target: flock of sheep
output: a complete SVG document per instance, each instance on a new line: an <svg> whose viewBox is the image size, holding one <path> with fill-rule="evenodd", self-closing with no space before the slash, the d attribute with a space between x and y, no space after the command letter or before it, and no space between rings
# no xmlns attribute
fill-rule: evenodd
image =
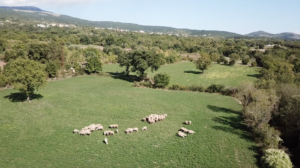
<svg viewBox="0 0 300 168"><path fill-rule="evenodd" d="M146 117L142 119L142 121L146 121L150 124L152 124L156 122L165 120L165 119L167 116L167 114L161 115L156 114L152 114L148 116L146 116Z"/></svg>
<svg viewBox="0 0 300 168"><path fill-rule="evenodd" d="M100 124L92 124L83 128L79 131L78 129L74 129L73 132L74 133L79 133L79 135L91 135L91 132L93 132L97 130L103 130L103 126ZM119 132L118 129L114 131L108 130L109 131L105 131L104 130L103 135L109 136L107 135L114 135L114 134ZM125 133L127 133L138 132L138 128L136 127L134 128L130 128L126 129ZM109 125L109 128L118 128L118 124L113 124L115 125ZM104 141L108 146L108 139L106 138L105 137ZM147 130L147 128L146 126L141 129L142 131Z"/></svg>
<svg viewBox="0 0 300 168"><path fill-rule="evenodd" d="M79 131L78 129L74 129L73 133L77 133L80 135L91 135L91 133L97 130L102 130L105 128L100 124L92 124L83 128ZM163 121L167 116L167 114L162 115L152 114L142 119L142 121L146 121L150 124L152 124L159 121ZM110 130L102 132L104 133L102 134L106 136L113 135L119 132L118 127L119 127L118 124L112 124L114 125L109 125L109 128L113 128L113 129L117 128L117 130L113 131ZM196 133L192 130L189 130L183 127L182 126L178 133L179 136L183 138L188 136L184 133L190 134L192 134ZM130 134L128 133L138 132L139 130L137 127L133 127L135 128L130 128L126 129L125 133ZM190 121L185 121L184 123L187 125L191 125L192 122ZM147 129L147 127L145 126L140 130L142 131L148 130ZM106 138L105 137L104 141L108 146L108 139Z"/></svg>
<svg viewBox="0 0 300 168"><path fill-rule="evenodd" d="M184 133L190 134L192 134L196 133L192 130L189 130L183 127L182 126L178 133L178 137L179 136L183 138L187 137L188 136ZM192 122L190 121L185 121L184 123L187 125L191 125Z"/></svg>

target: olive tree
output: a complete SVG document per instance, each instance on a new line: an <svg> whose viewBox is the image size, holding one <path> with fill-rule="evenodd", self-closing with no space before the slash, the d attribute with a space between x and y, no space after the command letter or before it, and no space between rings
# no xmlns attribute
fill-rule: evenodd
<svg viewBox="0 0 300 168"><path fill-rule="evenodd" d="M42 64L33 60L25 59L21 58L17 58L17 59L7 64L5 68L5 74L9 83L16 89L27 96L27 101L29 101L31 96L34 94L34 91L45 86L47 82L46 79L45 65Z"/></svg>

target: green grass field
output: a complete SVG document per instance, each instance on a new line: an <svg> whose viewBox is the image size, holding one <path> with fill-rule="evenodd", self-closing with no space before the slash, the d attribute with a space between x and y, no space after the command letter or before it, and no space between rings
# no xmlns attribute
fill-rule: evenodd
<svg viewBox="0 0 300 168"><path fill-rule="evenodd" d="M255 143L249 137L240 117L241 106L232 98L215 94L186 92L166 91L160 90L133 88L131 83L124 80L105 77L86 76L88 77L78 77L49 83L45 89L39 91L31 103L19 101L17 90L8 89L0 91L0 167L210 167L214 168L225 167L244 167L257 167ZM104 138L103 131L94 132L91 136L80 136L72 133L73 129L93 124L101 123L108 131L108 124L119 124L119 133L113 136L107 136L109 145L103 143ZM197 133L186 138L181 138L176 135L184 120L190 120L194 123L185 127L193 130ZM140 120L151 113L162 114L168 113L166 120L150 125ZM148 131L129 134L124 133L125 129L131 127L142 127L147 125ZM184 63L170 66L183 66L189 67Z"/></svg>
<svg viewBox="0 0 300 168"><path fill-rule="evenodd" d="M149 70L148 75L153 77L156 73L165 72L171 76L170 85L175 84L186 85L199 84L207 87L212 84L222 84L226 86L231 86L236 87L242 82L252 82L256 80L255 74L256 76L258 73L258 68L255 68L237 64L234 66L228 66L216 64L212 64L212 65L208 70L203 73L205 74L199 73L202 71L197 70L194 63L190 62L181 62L176 64L164 65L157 71L153 73ZM116 71L121 72L126 69L121 67L117 64L113 64L111 65L105 65L103 69L104 72L110 72L115 73Z"/></svg>

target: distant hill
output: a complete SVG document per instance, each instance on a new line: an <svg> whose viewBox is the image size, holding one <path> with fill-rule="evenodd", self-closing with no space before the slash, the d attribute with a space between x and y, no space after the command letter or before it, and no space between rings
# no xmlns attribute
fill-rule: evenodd
<svg viewBox="0 0 300 168"><path fill-rule="evenodd" d="M285 39L287 39L300 40L300 35L298 34L286 32L285 33L273 34L263 31L258 31L256 32L250 33L245 36L258 37L274 38Z"/></svg>
<svg viewBox="0 0 300 168"><path fill-rule="evenodd" d="M0 6L0 8L7 9L12 9L23 10L36 11L43 12L41 11L45 11L41 9L36 7L30 6Z"/></svg>
<svg viewBox="0 0 300 168"><path fill-rule="evenodd" d="M114 22L108 21L90 21L82 19L71 17L66 15L62 15L51 13L35 7L5 7L1 6L0 9L0 20L12 20L27 21L25 22L31 21L37 23L43 23L47 22L50 23L71 24L79 26L88 26L104 28L113 28L126 29L132 31L139 31L141 30L147 32L162 33L166 34L194 36L209 37L216 37L220 38L225 37L230 37L241 36L240 34L229 32L223 31L205 30L201 30L179 29L170 27L158 26L147 26L129 23Z"/></svg>

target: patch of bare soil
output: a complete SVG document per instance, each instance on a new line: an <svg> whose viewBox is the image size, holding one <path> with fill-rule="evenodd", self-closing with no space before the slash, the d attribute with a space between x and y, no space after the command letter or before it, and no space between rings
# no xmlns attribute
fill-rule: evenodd
<svg viewBox="0 0 300 168"><path fill-rule="evenodd" d="M192 60L196 60L202 56L198 53L183 53L185 54L180 54L182 58L184 58L188 57L194 59Z"/></svg>

